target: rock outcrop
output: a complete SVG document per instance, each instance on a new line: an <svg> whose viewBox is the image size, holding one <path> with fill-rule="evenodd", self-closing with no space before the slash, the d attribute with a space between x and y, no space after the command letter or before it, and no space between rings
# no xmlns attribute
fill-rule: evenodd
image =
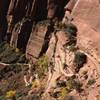
<svg viewBox="0 0 100 100"><path fill-rule="evenodd" d="M92 29L98 32L100 32L100 12L99 8L100 10L100 5L99 0L83 0L85 1L80 0L77 6L74 10L73 14L74 18L80 18L80 19L84 20L85 23L89 25ZM74 19L76 20L78 19Z"/></svg>
<svg viewBox="0 0 100 100"><path fill-rule="evenodd" d="M79 99L86 100L97 100L100 96L100 54L100 46L99 42L100 38L99 34L100 32L100 6L99 1L93 0L8 0L7 7L5 1L0 0L0 29L1 33L4 32L3 34L0 34L0 43L4 40L5 35L7 34L8 40L7 42L10 42L10 44L4 43L0 45L0 61L3 63L0 63L0 100L7 99L13 99L31 100L35 99L46 100L48 96L48 100L58 100L56 99L63 100L69 99L81 100ZM7 20L8 22L8 32L7 29ZM6 20L6 14L8 15ZM9 93L14 95L8 95ZM21 53L24 52L25 54ZM4 21L4 23L1 22ZM9 5L10 2L10 7Z"/></svg>
<svg viewBox="0 0 100 100"><path fill-rule="evenodd" d="M29 19L31 21L31 25L32 25L32 21L33 22L37 23L39 21L47 19L47 15L49 19L53 19L57 18L55 19L60 20L63 18L64 14L64 7L67 2L68 4L68 1L63 1L65 0L59 1L51 0L47 1L49 0L42 1L42 0L41 1L37 0L28 0L22 1L24 0L19 1L21 0L15 1L17 0L11 0L10 3L10 4L7 15L8 24L7 37L7 39L8 43L11 39L11 45L13 44L15 45L19 45L14 47L18 47L20 49L21 40L20 42L21 38L20 40L17 39L24 37L27 37L22 35L24 35L24 33L30 34L32 29L33 28L30 25L30 21L28 24L26 21L27 25L26 26L25 25L20 25L23 24L23 19ZM28 32L24 32L27 31L26 28L29 23L30 29L29 32ZM56 7L56 9L52 9L52 6ZM28 41L29 38L27 38L26 42L27 41ZM27 42L23 44L27 45ZM26 47L24 45L24 50ZM52 13L52 12L54 12L53 16ZM49 17L51 16L52 18ZM33 27L34 29L34 24ZM30 35L27 36L29 37ZM40 7L41 5L41 9ZM24 28L23 26L25 26ZM16 32L16 36L15 34ZM20 9L22 10L19 10ZM19 42L16 42L17 41Z"/></svg>
<svg viewBox="0 0 100 100"><path fill-rule="evenodd" d="M26 54L27 58L33 59L37 59L41 56L39 55L43 55L44 52L45 54L45 50L42 49L47 49L46 46L48 44L44 44L49 40L46 40L47 37L48 39L52 31L53 27L49 25L51 24L47 21L42 21L40 22L35 26L34 25L33 30L30 36L30 38L27 45Z"/></svg>

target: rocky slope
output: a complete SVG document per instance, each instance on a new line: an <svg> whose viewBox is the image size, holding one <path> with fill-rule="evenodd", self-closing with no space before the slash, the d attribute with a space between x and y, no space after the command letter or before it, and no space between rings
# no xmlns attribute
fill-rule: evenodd
<svg viewBox="0 0 100 100"><path fill-rule="evenodd" d="M100 31L100 13L99 9L100 7L99 0L65 0L60 1L54 0L15 0L11 0L7 3L3 0L1 0L0 3L0 19L0 43L1 41L0 48L0 100L100 100L100 57L99 53L100 53L99 47L100 47L99 43L100 37L99 33Z"/></svg>

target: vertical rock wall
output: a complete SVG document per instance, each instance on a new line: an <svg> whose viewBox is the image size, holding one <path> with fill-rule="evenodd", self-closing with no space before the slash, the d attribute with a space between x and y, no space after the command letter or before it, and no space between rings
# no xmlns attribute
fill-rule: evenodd
<svg viewBox="0 0 100 100"><path fill-rule="evenodd" d="M100 32L100 5L99 0L80 0L78 4L73 13L74 17L76 18L76 17L81 19L85 21L84 22L90 25L92 29L93 28L95 31Z"/></svg>

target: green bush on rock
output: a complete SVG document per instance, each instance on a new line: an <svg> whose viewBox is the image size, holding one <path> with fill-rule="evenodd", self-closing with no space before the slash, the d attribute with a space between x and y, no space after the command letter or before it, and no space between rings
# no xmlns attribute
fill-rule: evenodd
<svg viewBox="0 0 100 100"><path fill-rule="evenodd" d="M76 52L75 55L74 59L74 63L76 67L76 72L78 72L81 67L87 62L87 57L84 53L78 52Z"/></svg>
<svg viewBox="0 0 100 100"><path fill-rule="evenodd" d="M69 36L69 37L73 37L71 36L76 37L77 34L76 34L78 30L77 29L77 28L74 24L70 23L69 25L68 23L66 30Z"/></svg>
<svg viewBox="0 0 100 100"><path fill-rule="evenodd" d="M45 55L43 55L40 59L39 57L39 61L38 59L36 66L38 67L36 67L36 71L39 75L40 78L41 76L45 75L48 70L48 57Z"/></svg>
<svg viewBox="0 0 100 100"><path fill-rule="evenodd" d="M96 80L95 82L95 79L90 79L87 84L87 85L91 85L90 86L94 84L95 84Z"/></svg>
<svg viewBox="0 0 100 100"><path fill-rule="evenodd" d="M1 43L0 46L0 61L4 63L10 63L8 64L15 63L24 63L26 60L25 53L24 55L21 51L17 52L16 53L16 49L12 47L10 47L10 45L6 43Z"/></svg>

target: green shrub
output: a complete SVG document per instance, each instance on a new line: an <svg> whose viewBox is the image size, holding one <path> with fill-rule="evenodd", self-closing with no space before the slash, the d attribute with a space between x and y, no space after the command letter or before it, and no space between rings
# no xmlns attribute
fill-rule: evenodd
<svg viewBox="0 0 100 100"><path fill-rule="evenodd" d="M77 42L77 39L74 37L70 37L69 40L70 40L67 44L67 45L71 45L75 46Z"/></svg>
<svg viewBox="0 0 100 100"><path fill-rule="evenodd" d="M82 88L81 90L82 85L79 80L74 80L76 79L69 78L67 81L67 89L70 91L74 89L79 92L82 90Z"/></svg>
<svg viewBox="0 0 100 100"><path fill-rule="evenodd" d="M18 58L20 59L16 62L21 63L25 63L26 59L26 58L25 54L23 54Z"/></svg>
<svg viewBox="0 0 100 100"><path fill-rule="evenodd" d="M82 90L82 85L79 80L75 78L75 76L68 78L65 84L65 80L63 84L61 84L62 80L60 83L59 85L58 83L59 88L61 89L59 94L55 94L58 96L56 96L57 98L60 94L60 98L63 99L69 94L67 93L69 93L74 89L79 92L83 91Z"/></svg>
<svg viewBox="0 0 100 100"><path fill-rule="evenodd" d="M78 49L79 48L74 46L76 45L71 44L73 45L70 45L68 49L70 50L68 51L76 52Z"/></svg>
<svg viewBox="0 0 100 100"><path fill-rule="evenodd" d="M5 44L4 42L0 44L0 54L5 51L8 46L8 44Z"/></svg>
<svg viewBox="0 0 100 100"><path fill-rule="evenodd" d="M61 23L63 22L59 22L58 24L58 28L62 29L66 28L66 25L64 24Z"/></svg>
<svg viewBox="0 0 100 100"><path fill-rule="evenodd" d="M78 72L81 67L87 62L87 57L84 53L78 52L75 53L74 63L76 67L76 72Z"/></svg>
<svg viewBox="0 0 100 100"><path fill-rule="evenodd" d="M56 85L57 83L57 87L66 87L66 81L58 80L57 79Z"/></svg>
<svg viewBox="0 0 100 100"><path fill-rule="evenodd" d="M50 21L49 23L49 20L43 20L45 21L41 21L37 23L37 24L41 26L42 24L42 26L46 26L49 25Z"/></svg>
<svg viewBox="0 0 100 100"><path fill-rule="evenodd" d="M6 48L6 50L4 50L0 55L1 60L3 58L11 55L14 51L14 49L12 48Z"/></svg>
<svg viewBox="0 0 100 100"><path fill-rule="evenodd" d="M96 82L95 79L90 79L87 84L87 85L91 85L90 86L94 84Z"/></svg>
<svg viewBox="0 0 100 100"><path fill-rule="evenodd" d="M61 93L60 91L55 91L57 92L51 93L51 96L54 98L58 98L63 95Z"/></svg>
<svg viewBox="0 0 100 100"><path fill-rule="evenodd" d="M78 35L76 34L78 30L76 26L75 25L71 23L72 24L68 24L66 30L70 38L71 37L76 37Z"/></svg>
<svg viewBox="0 0 100 100"><path fill-rule="evenodd" d="M48 57L45 55L44 55L40 58L39 59L37 62L37 65L36 70L39 75L40 78L41 76L45 75L48 70Z"/></svg>
<svg viewBox="0 0 100 100"><path fill-rule="evenodd" d="M67 88L62 88L60 94L61 98L63 99L68 95L69 91Z"/></svg>
<svg viewBox="0 0 100 100"><path fill-rule="evenodd" d="M8 99L4 96L0 96L0 100L6 100Z"/></svg>
<svg viewBox="0 0 100 100"><path fill-rule="evenodd" d="M21 53L23 52L18 52L14 51L17 49L10 47L10 45L6 43L2 43L1 45L0 43L0 61L6 63L10 63L8 64L13 63L18 63L16 62L20 63L24 63L26 60L25 54Z"/></svg>
<svg viewBox="0 0 100 100"><path fill-rule="evenodd" d="M16 64L12 64L11 66L10 64L10 70L12 70L16 73L18 73L22 71L22 69L21 65Z"/></svg>
<svg viewBox="0 0 100 100"><path fill-rule="evenodd" d="M13 91L11 90L7 92L6 95L7 98L14 98L16 94L16 91Z"/></svg>
<svg viewBox="0 0 100 100"><path fill-rule="evenodd" d="M64 28L65 33L66 33L69 38L69 42L65 45L68 46L72 45L75 46L77 41L76 37L77 35L77 27L76 26L72 24L68 24L66 28Z"/></svg>

